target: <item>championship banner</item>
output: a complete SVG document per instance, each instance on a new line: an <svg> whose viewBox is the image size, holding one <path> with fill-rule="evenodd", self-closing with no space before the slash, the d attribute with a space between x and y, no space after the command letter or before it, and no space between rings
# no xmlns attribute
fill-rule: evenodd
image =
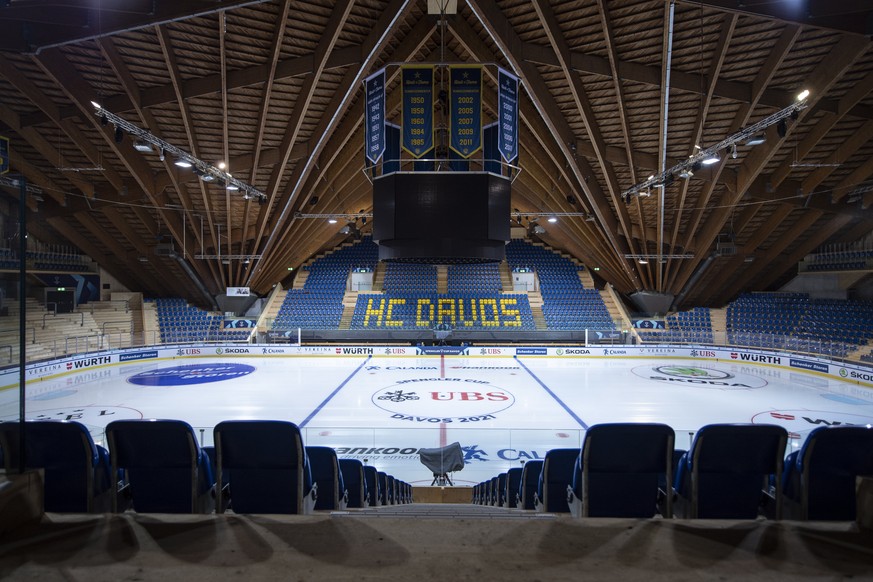
<svg viewBox="0 0 873 582"><path fill-rule="evenodd" d="M433 65L424 66L402 66L401 88L402 92L402 148L416 158L422 157L434 147L433 100Z"/></svg>
<svg viewBox="0 0 873 582"><path fill-rule="evenodd" d="M482 71L481 66L454 66L449 68L450 75L449 92L449 145L450 149L466 159L481 148L481 107Z"/></svg>
<svg viewBox="0 0 873 582"><path fill-rule="evenodd" d="M498 68L498 104L500 128L499 135L499 149L502 157L506 163L511 163L517 159L518 155L518 78L501 68Z"/></svg>
<svg viewBox="0 0 873 582"><path fill-rule="evenodd" d="M367 158L371 163L375 164L386 150L385 127L385 70L383 69L365 79L365 94L366 112L365 135L365 153Z"/></svg>
<svg viewBox="0 0 873 582"><path fill-rule="evenodd" d="M9 170L9 138L0 136L0 174L6 174Z"/></svg>

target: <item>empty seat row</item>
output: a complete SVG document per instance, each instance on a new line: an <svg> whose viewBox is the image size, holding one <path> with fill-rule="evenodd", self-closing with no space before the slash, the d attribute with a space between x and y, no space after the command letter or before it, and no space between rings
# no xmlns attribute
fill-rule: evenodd
<svg viewBox="0 0 873 582"><path fill-rule="evenodd" d="M647 518L658 514L671 517L725 519L753 519L759 516L808 520L856 520L855 486L857 476L873 477L873 429L859 426L823 426L812 431L800 449L784 457L788 435L784 428L775 425L725 424L706 425L698 431L688 451L674 450L674 430L663 424L614 423L591 426L586 432L582 448L551 449L542 460L527 461L523 468L514 468L473 487L473 503L570 514L585 517L626 517Z"/></svg>
<svg viewBox="0 0 873 582"><path fill-rule="evenodd" d="M199 447L193 428L182 420L116 420L105 427L108 450L95 444L86 426L74 421L26 421L25 468L44 470L44 510L55 512L98 512L131 510L148 513L206 513L215 512L300 514L320 510L338 510L384 504L412 503L412 486L355 459L338 459L334 448L305 446L299 428L291 422L268 420L237 420L220 422L213 430L215 447ZM7 472L17 469L20 463L20 423L3 421L0 425L0 454Z"/></svg>

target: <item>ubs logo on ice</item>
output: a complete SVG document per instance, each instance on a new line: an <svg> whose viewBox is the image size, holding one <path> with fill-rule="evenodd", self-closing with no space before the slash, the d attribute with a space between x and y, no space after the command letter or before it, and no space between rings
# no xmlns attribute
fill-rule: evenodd
<svg viewBox="0 0 873 582"><path fill-rule="evenodd" d="M515 402L514 396L506 390L483 380L458 378L419 378L399 381L376 392L371 399L375 406L391 414L392 419L416 423L464 423L495 419L495 414L512 406Z"/></svg>

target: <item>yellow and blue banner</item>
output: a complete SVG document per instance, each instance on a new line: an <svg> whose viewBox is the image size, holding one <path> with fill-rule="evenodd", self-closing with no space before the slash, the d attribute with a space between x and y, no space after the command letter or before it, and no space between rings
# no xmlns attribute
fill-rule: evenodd
<svg viewBox="0 0 873 582"><path fill-rule="evenodd" d="M451 150L466 159L481 148L482 142L481 138L482 68L478 65L472 66L453 66L449 68L449 146Z"/></svg>
<svg viewBox="0 0 873 582"><path fill-rule="evenodd" d="M411 65L402 67L401 71L402 111L402 148L416 158L424 157L434 146L434 125L433 121L434 101L433 89L434 69L432 65Z"/></svg>
<svg viewBox="0 0 873 582"><path fill-rule="evenodd" d="M499 131L499 149L501 156L506 163L511 163L518 158L518 77L498 67L498 89Z"/></svg>
<svg viewBox="0 0 873 582"><path fill-rule="evenodd" d="M383 69L365 79L365 105L366 109L365 116L365 155L370 162L375 164L383 154L386 148L385 124L386 120L385 103L385 70Z"/></svg>

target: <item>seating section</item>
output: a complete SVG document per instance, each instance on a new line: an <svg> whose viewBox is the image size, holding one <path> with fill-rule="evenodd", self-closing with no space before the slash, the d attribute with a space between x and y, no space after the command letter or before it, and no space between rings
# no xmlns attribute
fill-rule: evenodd
<svg viewBox="0 0 873 582"><path fill-rule="evenodd" d="M437 279L437 270L436 265L407 263L387 262L385 269L385 275L383 283L383 291L387 293L428 293L433 294L438 292Z"/></svg>
<svg viewBox="0 0 873 582"><path fill-rule="evenodd" d="M810 272L844 271L849 270L869 270L873 265L873 250L869 249L844 249L817 253L807 256L801 264L801 269Z"/></svg>
<svg viewBox="0 0 873 582"><path fill-rule="evenodd" d="M302 267L308 274L302 289L292 289L288 291L273 323L273 329L289 330L298 328L313 329L338 329L343 310L343 300L350 272L356 268L374 269L378 260L378 248L369 236L350 246L340 248L324 257L317 259L309 266Z"/></svg>
<svg viewBox="0 0 873 582"><path fill-rule="evenodd" d="M429 293L386 293L382 294L362 294L358 297L351 323L351 329L390 328L400 330L414 330L431 329L441 324L448 324L452 329L471 330L531 330L536 329L527 294L503 294L465 293L456 295Z"/></svg>
<svg viewBox="0 0 873 582"><path fill-rule="evenodd" d="M754 293L743 295L727 306L727 325L728 341L731 345L761 347L792 351L809 351L841 358L873 338L873 302L867 301L812 299L806 294L790 293Z"/></svg>
<svg viewBox="0 0 873 582"><path fill-rule="evenodd" d="M27 250L25 260L29 271L76 272L87 272L91 273L95 271L90 260L85 256L77 253L74 249L70 248L65 250ZM6 248L0 248L0 270L16 270L20 268L18 249Z"/></svg>
<svg viewBox="0 0 873 582"><path fill-rule="evenodd" d="M857 476L873 476L873 428L850 425L821 427L811 432L801 449L784 457L789 433L780 425L712 424L699 429L688 451L674 449L675 435L670 426L654 423L609 423L589 427L581 449L554 449L547 452L543 460L533 460L476 484L472 490L472 503L482 505L498 505L500 497L516 498L515 510L568 511L574 516L650 518L658 514L668 517L715 519L755 519L760 518L852 521L856 520L855 485ZM501 476L505 474L505 493L501 496L497 491Z"/></svg>
<svg viewBox="0 0 873 582"><path fill-rule="evenodd" d="M30 469L42 469L44 473L44 510L51 512L100 513L110 511L113 480L110 476L110 459L106 449L96 446L87 428L78 422L70 421L53 420L49 421L26 421L25 468ZM20 464L20 425L17 421L0 422L0 450L6 472L16 471Z"/></svg>
<svg viewBox="0 0 873 582"><path fill-rule="evenodd" d="M547 249L518 239L513 239L506 247L506 258L510 268L533 268L537 275L543 300L543 314L549 330L577 330L614 331L616 327L597 289L584 289L578 274L582 267L577 266L573 261Z"/></svg>
<svg viewBox="0 0 873 582"><path fill-rule="evenodd" d="M162 343L181 343L205 341L216 342L244 342L248 340L251 329L222 329L225 316L211 313L190 305L183 299L179 298L155 299L156 308Z"/></svg>
<svg viewBox="0 0 873 582"><path fill-rule="evenodd" d="M499 268L498 263L477 263L473 264L454 264L448 266L447 292L451 294L473 294L493 294L502 292Z"/></svg>
<svg viewBox="0 0 873 582"><path fill-rule="evenodd" d="M644 342L659 343L678 343L711 344L714 340L709 308L697 307L691 310L667 315L665 319L666 330L637 330L640 337Z"/></svg>

